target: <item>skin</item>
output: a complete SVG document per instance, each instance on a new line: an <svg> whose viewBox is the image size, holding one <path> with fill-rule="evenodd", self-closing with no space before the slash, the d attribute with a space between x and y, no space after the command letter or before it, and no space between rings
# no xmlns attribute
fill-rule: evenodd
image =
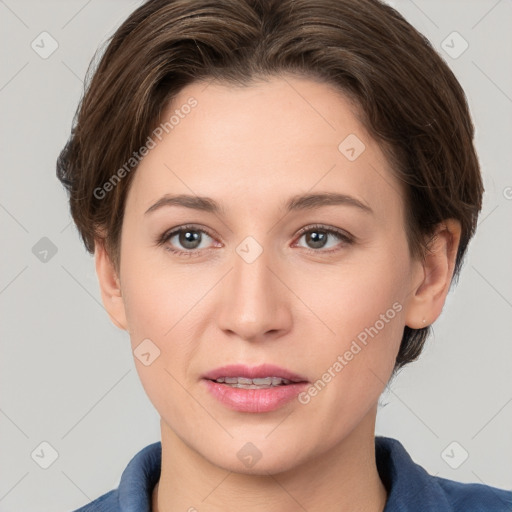
<svg viewBox="0 0 512 512"><path fill-rule="evenodd" d="M115 268L101 243L97 244L95 259L104 305L114 324L130 333L132 350L149 337L161 353L148 367L135 358L135 364L147 395L161 416L162 466L160 481L153 493L153 512L181 510L220 511L297 511L383 511L387 496L375 464L374 433L378 399L391 375L405 324L416 329L432 323L439 316L449 289L460 232L459 222L449 219L441 224L425 259L412 258L407 241L402 190L376 141L367 134L349 100L326 84L299 77L280 76L243 88L217 83L195 83L182 90L164 117L194 96L199 103L141 162L127 197L121 238L119 270ZM200 378L205 372L232 362L253 366L270 362L305 376L311 383L320 378L363 330L374 324L396 302L402 308L307 405L294 400L271 413L244 413L228 409L207 392ZM372 213L344 204L286 213L282 206L292 194L334 192L350 195L371 208ZM147 209L166 193L207 196L222 204L225 213L217 214L168 205L145 215ZM186 224L206 229L194 258L172 254L167 248L192 251L175 236L160 246L155 241L166 231ZM351 244L330 235L322 248L298 230L316 224L341 230L355 238ZM365 143L365 150L351 162L337 148L350 133ZM264 249L261 255L249 265L235 249L249 235ZM254 443L262 457L253 467L245 467L236 454L247 442Z"/></svg>

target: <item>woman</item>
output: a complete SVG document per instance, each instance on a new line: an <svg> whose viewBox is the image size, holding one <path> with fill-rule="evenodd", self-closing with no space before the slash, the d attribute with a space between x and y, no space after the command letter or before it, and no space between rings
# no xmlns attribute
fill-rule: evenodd
<svg viewBox="0 0 512 512"><path fill-rule="evenodd" d="M201 0L151 0L139 7L115 33L82 99L71 138L58 160L57 174L70 193L70 209L87 249L94 254L103 302L112 322L129 333L140 381L161 418L161 440L138 453L124 471L119 487L78 510L82 511L259 510L471 511L511 509L512 496L502 489L432 477L413 462L399 441L374 435L378 398L396 371L419 356L432 323L438 318L476 226L483 190L468 106L459 82L428 42L393 9L374 0L224 0L213 3Z"/></svg>

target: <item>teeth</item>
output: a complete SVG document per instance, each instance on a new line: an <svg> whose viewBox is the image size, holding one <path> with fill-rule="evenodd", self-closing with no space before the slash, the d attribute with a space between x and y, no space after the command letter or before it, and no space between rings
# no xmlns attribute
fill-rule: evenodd
<svg viewBox="0 0 512 512"><path fill-rule="evenodd" d="M276 377L271 377L259 378L251 379L243 377L223 377L216 379L216 382L228 384L232 387L250 389L259 389L278 386L282 385L286 385L291 383L291 381L287 379Z"/></svg>
<svg viewBox="0 0 512 512"><path fill-rule="evenodd" d="M256 385L272 385L273 382L273 378L271 377L267 377L265 378L257 378L253 379L253 383Z"/></svg>

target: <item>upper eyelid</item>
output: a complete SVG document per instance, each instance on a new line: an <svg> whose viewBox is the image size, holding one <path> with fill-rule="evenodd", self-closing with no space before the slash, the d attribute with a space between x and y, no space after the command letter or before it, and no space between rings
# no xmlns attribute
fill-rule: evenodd
<svg viewBox="0 0 512 512"><path fill-rule="evenodd" d="M336 228L319 224L312 224L300 229L297 234L300 235L304 234L306 232L316 229L323 230L332 234L335 234L339 236L345 236L348 238L355 238L351 234L340 228Z"/></svg>
<svg viewBox="0 0 512 512"><path fill-rule="evenodd" d="M183 231L189 229L193 231L200 231L205 233L212 238L216 237L210 230L206 228L201 226L191 225L182 225L168 230L163 233L162 239L167 239L172 236Z"/></svg>

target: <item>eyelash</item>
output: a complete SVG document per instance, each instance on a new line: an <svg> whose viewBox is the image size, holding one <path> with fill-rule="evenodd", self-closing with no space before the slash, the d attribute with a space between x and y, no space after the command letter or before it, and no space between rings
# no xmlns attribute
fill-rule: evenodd
<svg viewBox="0 0 512 512"><path fill-rule="evenodd" d="M157 240L157 246L165 246L166 250L176 255L186 257L195 257L200 256L202 251L207 249L193 249L186 251L172 248L165 244L174 236L188 230L207 234L210 238L215 238L212 233L205 229L194 225L184 225L163 233ZM350 235L343 231L321 225L312 225L301 229L297 235L299 240L304 234L317 230L339 238L343 245L350 245L354 243L354 238ZM339 251L341 249L318 250L301 247L307 252L313 254L331 254Z"/></svg>

